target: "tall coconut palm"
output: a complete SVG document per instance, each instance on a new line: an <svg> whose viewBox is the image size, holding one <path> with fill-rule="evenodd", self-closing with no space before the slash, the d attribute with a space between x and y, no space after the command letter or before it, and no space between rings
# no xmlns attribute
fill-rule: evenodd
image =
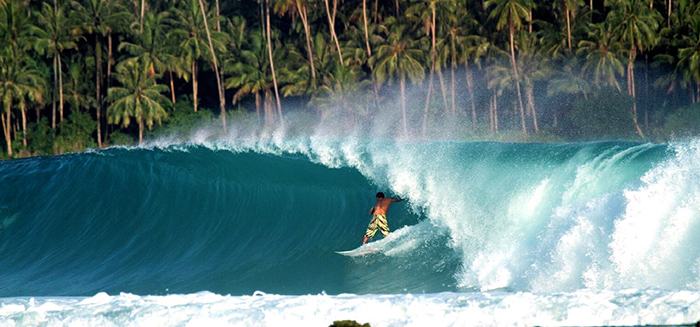
<svg viewBox="0 0 700 327"><path fill-rule="evenodd" d="M219 68L216 52L212 38L212 33L209 28L208 23L206 18L204 20L205 29L211 57L211 62L213 65L217 83L217 89L219 96L220 109L224 131L226 131L226 119L225 102L224 91L221 79L221 75L218 66ZM206 13L203 2L202 0L199 0L200 10L201 8L202 15L206 17ZM218 0L217 2L217 13L216 17L217 21L217 24L219 24L218 19ZM222 37L226 35L222 33L221 34L219 26L218 31ZM221 43L216 43L221 47Z"/></svg>
<svg viewBox="0 0 700 327"><path fill-rule="evenodd" d="M375 55L371 60L376 63L374 73L376 80L381 84L388 81L391 85L393 76L398 78L400 86L403 129L405 135L409 135L407 123L406 102L405 90L406 86L406 78L415 83L420 81L425 77L425 72L422 64L419 59L423 57L423 52L418 45L406 31L406 27L398 23L390 24L391 32L386 43L379 46Z"/></svg>
<svg viewBox="0 0 700 327"><path fill-rule="evenodd" d="M315 60L313 54L311 40L311 32L308 14L309 8L309 0L279 0L275 2L274 8L275 14L287 14L293 17L298 14L301 20L306 42L307 55L307 59L310 66L310 70L312 79L312 85L316 85L316 79Z"/></svg>
<svg viewBox="0 0 700 327"><path fill-rule="evenodd" d="M224 86L228 89L236 89L233 99L234 104L250 94L255 96L256 113L260 120L260 110L263 104L262 95L268 96L271 85L271 77L269 73L269 63L266 57L266 44L263 38L258 31L251 31L249 40L241 50L238 58L233 58L224 63L224 72L231 76L225 80ZM266 112L264 118L266 123L271 124L273 120L271 113Z"/></svg>
<svg viewBox="0 0 700 327"><path fill-rule="evenodd" d="M83 109L87 109L94 105L94 98L89 96L89 79L85 71L85 59L79 54L77 54L68 59L67 65L67 69L66 73L67 77L67 81L65 85L66 95L66 101L73 112L81 111Z"/></svg>
<svg viewBox="0 0 700 327"><path fill-rule="evenodd" d="M333 6L332 11L328 0L324 0L325 7L327 15L331 37L336 46L336 49L338 53L340 63L344 65L343 55L335 28L338 0L333 0Z"/></svg>
<svg viewBox="0 0 700 327"><path fill-rule="evenodd" d="M365 88L371 84L370 80L362 79L363 73L359 66L349 65L342 65L338 62L334 60L332 72L324 80L324 84L319 87L312 97L311 103L319 108L324 116L331 115L339 115L346 118L347 126L352 127L356 124L358 117L368 114L365 96Z"/></svg>
<svg viewBox="0 0 700 327"><path fill-rule="evenodd" d="M23 145L27 146L27 106L28 102L41 102L45 82L35 67L35 63L24 51L13 45L4 45L0 50L0 101L3 111L0 117L7 148L6 151L9 156L13 156L12 143L12 110L18 107L21 115L23 138Z"/></svg>
<svg viewBox="0 0 700 327"><path fill-rule="evenodd" d="M623 44L629 49L628 56L627 74L628 84L628 94L636 99L636 95L634 73L634 63L638 52L648 50L656 44L657 40L657 32L659 25L660 17L659 13L648 7L644 4L643 0L629 0L618 2L615 7L609 14L607 19L616 27L614 30L616 35ZM644 138L644 134L638 124L636 100L633 102L633 110L632 115L636 130L639 136Z"/></svg>
<svg viewBox="0 0 700 327"><path fill-rule="evenodd" d="M155 121L159 121L167 115L163 105L168 103L169 99L161 93L167 92L167 86L157 84L155 77L148 72L148 68L141 65L139 62L124 62L117 66L115 76L117 80L121 85L112 87L108 90L108 99L111 103L107 110L110 124L120 124L124 127L128 126L131 122L132 118L136 119L139 129L139 145L143 140L143 136L144 124L150 129Z"/></svg>
<svg viewBox="0 0 700 327"><path fill-rule="evenodd" d="M619 91L621 91L617 78L618 74L621 77L624 73L624 65L622 61L622 45L614 36L612 28L609 24L604 22L597 24L591 24L588 39L579 42L577 53L579 55L585 55L585 62L582 68L586 73L591 74L595 85L600 87L602 83L609 86L614 87Z"/></svg>
<svg viewBox="0 0 700 327"><path fill-rule="evenodd" d="M555 6L560 7L560 10L564 12L566 26L567 46L569 51L572 51L572 35L571 20L575 17L579 7L583 6L583 0L559 0L555 2Z"/></svg>
<svg viewBox="0 0 700 327"><path fill-rule="evenodd" d="M178 46L179 51L178 55L187 68L184 75L186 80L191 79L193 100L193 108L194 112L198 112L199 90L198 80L199 70L199 60L203 58L205 52L208 47L204 30L204 25L203 21L205 17L199 7L198 0L185 0L180 2L178 7L173 8L175 23L168 35Z"/></svg>
<svg viewBox="0 0 700 327"><path fill-rule="evenodd" d="M71 6L74 11L75 18L82 23L82 27L86 33L92 36L94 41L95 71L95 98L97 125L97 139L98 147L102 147L101 120L102 122L102 82L103 78L102 47L103 38L110 34L116 25L124 20L124 17L129 14L124 11L117 10L119 4L115 1L91 0L71 0ZM110 64L108 59L108 65Z"/></svg>
<svg viewBox="0 0 700 327"><path fill-rule="evenodd" d="M496 29L500 31L508 25L510 40L511 63L514 76L519 106L522 115L524 112L522 101L522 97L520 89L520 80L516 62L515 51L515 44L514 40L516 28L518 31L523 25L523 20L529 20L529 9L534 7L530 0L489 0L485 2L486 8L494 7L489 15L489 19L497 19ZM527 133L526 129L523 125L523 132Z"/></svg>
<svg viewBox="0 0 700 327"><path fill-rule="evenodd" d="M265 12L266 14L265 32L266 37L268 52L269 63L272 76L278 113L280 121L283 122L283 117L279 92L277 77L275 69L273 53L272 46L273 48L272 39L271 27L270 16L270 7L269 0L266 0ZM341 56L341 62L342 60L342 54Z"/></svg>
<svg viewBox="0 0 700 327"><path fill-rule="evenodd" d="M77 48L77 43L81 37L76 32L73 26L65 15L65 5L59 5L57 0L53 6L46 2L42 4L42 11L36 16L40 27L37 40L37 47L53 59L54 82L52 102L52 128L56 128L56 104L58 101L59 115L59 122L63 121L64 113L64 101L62 63L62 55L64 51Z"/></svg>
<svg viewBox="0 0 700 327"><path fill-rule="evenodd" d="M694 82L696 87L696 94L694 102L700 102L700 17L696 16L690 20L687 34L682 36L682 41L678 53L678 59L677 67L681 68L685 80Z"/></svg>

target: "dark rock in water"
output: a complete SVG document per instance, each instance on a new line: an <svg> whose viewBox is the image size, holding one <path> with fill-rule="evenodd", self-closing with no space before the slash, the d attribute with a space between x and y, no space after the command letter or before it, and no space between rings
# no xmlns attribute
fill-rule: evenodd
<svg viewBox="0 0 700 327"><path fill-rule="evenodd" d="M328 326L331 327L370 327L370 323L360 324L353 320L344 320L342 321L334 321L332 325Z"/></svg>

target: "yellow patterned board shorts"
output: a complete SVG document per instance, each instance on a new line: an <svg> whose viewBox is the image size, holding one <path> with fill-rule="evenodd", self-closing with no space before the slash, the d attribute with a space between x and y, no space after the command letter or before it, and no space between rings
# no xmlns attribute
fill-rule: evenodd
<svg viewBox="0 0 700 327"><path fill-rule="evenodd" d="M381 214L375 214L369 225L365 235L368 238L373 238L378 228L382 233L385 238L389 233L389 227L387 221L386 216Z"/></svg>

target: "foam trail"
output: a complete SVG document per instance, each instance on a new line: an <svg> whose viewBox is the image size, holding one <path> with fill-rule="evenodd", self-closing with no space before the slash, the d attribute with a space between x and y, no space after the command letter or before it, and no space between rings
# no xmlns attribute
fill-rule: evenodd
<svg viewBox="0 0 700 327"><path fill-rule="evenodd" d="M586 325L592 326L611 325L692 325L700 315L700 293L685 291L672 292L650 289L594 292L588 291L548 294L491 292L465 294L451 293L412 295L318 295L292 296L270 295L258 292L252 296L222 296L207 292L183 295L153 296L139 296L128 294L113 296L102 293L86 298L17 298L0 300L0 324L20 326L47 325L138 326L170 325L303 326L326 326L337 320L354 320L374 326L497 326Z"/></svg>

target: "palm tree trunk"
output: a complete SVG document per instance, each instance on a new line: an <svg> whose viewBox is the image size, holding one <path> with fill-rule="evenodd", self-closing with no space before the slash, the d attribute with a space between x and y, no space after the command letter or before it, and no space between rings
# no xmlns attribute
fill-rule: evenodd
<svg viewBox="0 0 700 327"><path fill-rule="evenodd" d="M498 112L498 98L496 93L494 93L494 119L495 133L498 133L499 131Z"/></svg>
<svg viewBox="0 0 700 327"><path fill-rule="evenodd" d="M534 88L533 86L529 86L526 90L528 105L532 114L533 118L533 124L535 133L539 132L539 130L537 116L534 100Z"/></svg>
<svg viewBox="0 0 700 327"><path fill-rule="evenodd" d="M27 147L27 120L26 109L25 105L21 105L22 126L23 138L23 143L24 147Z"/></svg>
<svg viewBox="0 0 700 327"><path fill-rule="evenodd" d="M670 20L672 8L672 0L668 0L668 8L667 23L667 27L670 28Z"/></svg>
<svg viewBox="0 0 700 327"><path fill-rule="evenodd" d="M95 59L96 67L96 102L97 132L97 136L98 148L102 148L101 125L101 46L99 41L99 37L96 33L95 38L95 53L96 61Z"/></svg>
<svg viewBox="0 0 700 327"><path fill-rule="evenodd" d="M173 75L172 71L169 71L170 82L171 96L173 105L174 104L176 103L176 98L175 94L174 85Z"/></svg>
<svg viewBox="0 0 700 327"><path fill-rule="evenodd" d="M494 131L494 114L493 116L494 108L494 96L492 95L489 100L489 130L493 135Z"/></svg>
<svg viewBox="0 0 700 327"><path fill-rule="evenodd" d="M193 96L193 100L194 112L198 112L198 94L197 73L197 69L196 60L192 60L192 74L191 79L192 77Z"/></svg>
<svg viewBox="0 0 700 327"><path fill-rule="evenodd" d="M629 95L631 95L633 100L633 113L632 111L633 120L637 134L644 140L645 137L639 125L637 115L637 106L636 101L635 86L633 66L635 50L634 46L632 46L629 56L628 71L628 81L629 81L628 85Z"/></svg>
<svg viewBox="0 0 700 327"><path fill-rule="evenodd" d="M260 122L260 111L261 101L260 92L256 92L255 95L255 101L256 113L258 121L259 124Z"/></svg>
<svg viewBox="0 0 700 327"><path fill-rule="evenodd" d="M451 97L452 105L452 113L456 113L455 84L456 84L455 77L455 53L454 49L453 49L451 73L451 91L452 99Z"/></svg>
<svg viewBox="0 0 700 327"><path fill-rule="evenodd" d="M62 64L60 56L60 54L57 55L58 61L58 74L59 96L59 114L60 112L59 118L60 118L59 122L63 122L64 112L64 94L63 90L62 71Z"/></svg>
<svg viewBox="0 0 700 327"><path fill-rule="evenodd" d="M316 76L314 58L311 44L310 35L310 28L308 22L308 14L305 7L301 8L298 0L297 1L297 8L302 21L305 33L307 51L309 59L312 78L312 83L315 89L316 87Z"/></svg>
<svg viewBox="0 0 700 327"><path fill-rule="evenodd" d="M572 46L571 43L572 43L571 38L570 18L570 13L569 8L565 6L566 15L567 29L567 42L569 51L571 51Z"/></svg>
<svg viewBox="0 0 700 327"><path fill-rule="evenodd" d="M436 67L439 82L440 82L441 91L444 107L445 112L450 112L449 107L449 103L448 105L446 90L443 76L442 71L440 67Z"/></svg>
<svg viewBox="0 0 700 327"><path fill-rule="evenodd" d="M141 117L138 118L139 134L139 143L137 144L141 145L143 141L143 121Z"/></svg>
<svg viewBox="0 0 700 327"><path fill-rule="evenodd" d="M401 98L402 114L403 128L404 132L404 136L408 136L407 121L406 107L405 88L405 77L402 76L400 80Z"/></svg>
<svg viewBox="0 0 700 327"><path fill-rule="evenodd" d="M477 119L475 106L474 91L473 93L472 75L470 69L469 71L468 63L465 62L466 81L471 103L472 121L472 122L475 128L476 127Z"/></svg>
<svg viewBox="0 0 700 327"><path fill-rule="evenodd" d="M57 101L56 102L57 95L57 79L58 81L57 74L57 56L54 56L53 64L54 66L54 76L53 85L52 108L52 129L56 129Z"/></svg>
<svg viewBox="0 0 700 327"><path fill-rule="evenodd" d="M428 90L425 103L424 110L422 129L422 135L426 137L427 131L427 119L430 101L433 88L434 70L435 70L434 61L432 65L431 65L429 81Z"/></svg>
<svg viewBox="0 0 700 327"><path fill-rule="evenodd" d="M141 7L140 24L140 29L139 34L142 34L143 30L143 23L145 11L145 0L141 0Z"/></svg>
<svg viewBox="0 0 700 327"><path fill-rule="evenodd" d="M7 108L6 115L7 118L5 120L5 116L0 115L2 118L2 125L5 138L6 142L8 156L12 156L13 154L11 143L11 108Z"/></svg>
<svg viewBox="0 0 700 327"><path fill-rule="evenodd" d="M524 110L522 102L522 98L521 94L519 76L516 63L514 48L514 24L511 18L510 25L510 42L512 65L513 70L516 81L516 86L518 98L519 107L521 115L521 121L523 133L527 134L527 130L524 118Z"/></svg>
<svg viewBox="0 0 700 327"><path fill-rule="evenodd" d="M334 0L334 13L332 18L329 5L328 0L324 0L325 5L328 19L331 33L331 36L336 46L336 48L338 52L340 62L344 67L344 63L341 50L340 48L338 39L335 32L334 24L335 20L334 15L335 17L336 0Z"/></svg>
<svg viewBox="0 0 700 327"><path fill-rule="evenodd" d="M107 76L107 88L108 90L110 86L111 88L111 78L112 68L111 70L113 60L112 56L113 48L112 35L110 31L107 36L108 40L108 55Z"/></svg>
<svg viewBox="0 0 700 327"><path fill-rule="evenodd" d="M217 83L217 90L219 95L220 107L221 114L223 127L224 132L226 132L226 121L225 98L223 92L223 86L222 88L221 78L218 67L218 63L213 44L211 37L210 31L206 17L206 13L204 9L203 2L202 0L199 0L200 7L204 20L203 18L204 23L210 50L212 58L212 62L214 66L214 72L216 77ZM217 3L218 6L218 0Z"/></svg>
<svg viewBox="0 0 700 327"><path fill-rule="evenodd" d="M377 24L378 22L379 17L378 14L378 0L375 0L374 5L374 13L373 18L374 24Z"/></svg>
<svg viewBox="0 0 700 327"><path fill-rule="evenodd" d="M366 45L368 56L368 58L371 57L371 51L369 42L368 31L367 17L366 8L366 1L368 0L363 0L363 13L364 29Z"/></svg>
<svg viewBox="0 0 700 327"><path fill-rule="evenodd" d="M268 51L270 63L270 66L273 78L273 81L278 112L280 121L284 123L282 112L277 80L274 66L274 62L272 54L271 35L270 21L269 6L269 0L266 0L267 5L266 16L266 20L268 47ZM342 55L341 57L341 63L342 61Z"/></svg>

